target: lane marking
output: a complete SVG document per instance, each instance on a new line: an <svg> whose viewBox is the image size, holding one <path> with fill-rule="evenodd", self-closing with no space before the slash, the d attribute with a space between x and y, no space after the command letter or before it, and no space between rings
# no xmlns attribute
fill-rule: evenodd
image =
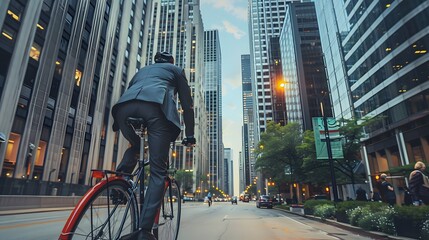
<svg viewBox="0 0 429 240"><path fill-rule="evenodd" d="M28 226L41 225L50 223L54 223L60 221L57 219L55 220L43 221L27 223L15 224L10 225L0 226L0 230L13 228L30 227ZM68 219L63 219L65 220L60 220L65 222Z"/></svg>

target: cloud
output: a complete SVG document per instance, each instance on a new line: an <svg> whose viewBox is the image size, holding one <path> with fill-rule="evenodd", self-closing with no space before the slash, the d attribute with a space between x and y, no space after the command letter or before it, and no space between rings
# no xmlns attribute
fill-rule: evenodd
<svg viewBox="0 0 429 240"><path fill-rule="evenodd" d="M240 29L229 22L227 21L223 21L223 29L227 32L233 35L235 39L241 39L244 35L245 37L245 32L241 30Z"/></svg>
<svg viewBox="0 0 429 240"><path fill-rule="evenodd" d="M203 4L207 4L219 9L222 9L227 12L239 19L242 20L247 21L247 8L243 7L237 7L234 3L238 1L230 0L201 0L202 5Z"/></svg>
<svg viewBox="0 0 429 240"><path fill-rule="evenodd" d="M240 94L241 94L242 81L241 80L241 75L236 75L234 76L224 77L222 81L222 93L224 96L227 95L232 94L236 94L237 91L240 91L239 95Z"/></svg>

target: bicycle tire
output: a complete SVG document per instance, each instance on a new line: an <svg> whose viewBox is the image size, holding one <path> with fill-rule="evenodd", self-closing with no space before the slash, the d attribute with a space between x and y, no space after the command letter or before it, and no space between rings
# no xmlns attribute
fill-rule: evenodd
<svg viewBox="0 0 429 240"><path fill-rule="evenodd" d="M78 239L119 239L119 237L137 230L139 218L138 207L136 199L130 191L130 184L123 179L118 177L112 177L108 180L104 180L92 187L83 197L71 213L63 229L59 239L63 240ZM112 196L113 192L118 195ZM110 216L110 221L107 217Z"/></svg>
<svg viewBox="0 0 429 240"><path fill-rule="evenodd" d="M173 179L174 180L169 180L169 182L162 201L160 210L158 226L153 230L155 237L159 240L177 240L179 232L180 227L181 211L181 198L180 189L177 182Z"/></svg>

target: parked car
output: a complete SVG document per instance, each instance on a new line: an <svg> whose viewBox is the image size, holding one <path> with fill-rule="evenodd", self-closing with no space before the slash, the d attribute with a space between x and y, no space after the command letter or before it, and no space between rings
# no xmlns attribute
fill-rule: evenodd
<svg viewBox="0 0 429 240"><path fill-rule="evenodd" d="M270 209L273 208L273 204L272 200L269 196L265 195L261 195L257 200L256 203L256 207L258 208L265 207Z"/></svg>
<svg viewBox="0 0 429 240"><path fill-rule="evenodd" d="M328 200L328 199L327 195L322 195L324 194L319 195L317 194L312 196L307 200Z"/></svg>
<svg viewBox="0 0 429 240"><path fill-rule="evenodd" d="M237 204L237 197L235 196L234 195L231 199L231 203L234 204L234 203Z"/></svg>

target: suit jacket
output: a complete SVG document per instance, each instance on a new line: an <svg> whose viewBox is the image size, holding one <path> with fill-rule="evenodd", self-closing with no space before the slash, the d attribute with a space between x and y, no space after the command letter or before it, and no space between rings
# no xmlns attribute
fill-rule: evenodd
<svg viewBox="0 0 429 240"><path fill-rule="evenodd" d="M179 135L181 126L176 102L176 93L179 94L180 103L183 110L184 121L186 126L185 132L186 136L194 136L194 118L193 103L190 89L184 71L176 65L168 63L154 63L156 64L149 65L139 70L131 80L128 88L123 94L118 101L112 108L112 115L115 116L116 109L123 103L134 100L138 100L150 102L159 103L167 119L176 126L174 140Z"/></svg>

